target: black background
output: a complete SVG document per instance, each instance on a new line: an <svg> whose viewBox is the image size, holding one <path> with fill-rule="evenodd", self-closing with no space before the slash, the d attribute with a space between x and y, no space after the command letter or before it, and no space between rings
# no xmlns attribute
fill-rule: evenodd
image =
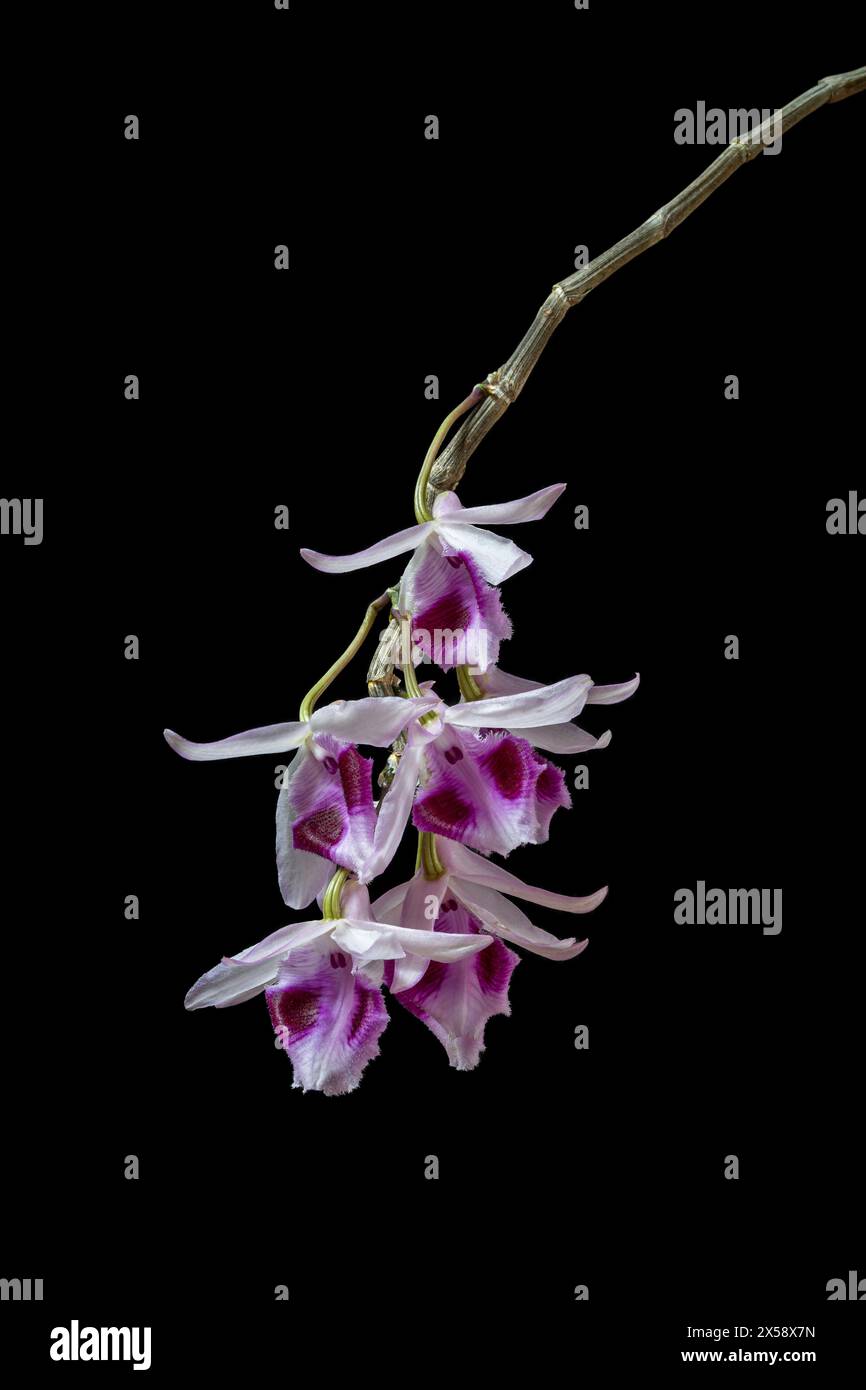
<svg viewBox="0 0 866 1390"><path fill-rule="evenodd" d="M674 112L682 106L776 107L863 56L834 11L627 12L617 5L367 10L296 2L290 10L203 11L189 29L157 9L110 21L108 57L78 74L57 173L46 162L44 188L65 246L54 316L33 315L16 369L44 374L62 360L56 392L20 402L29 446L7 470L3 494L45 496L45 543L3 539L6 726L4 1277L44 1277L45 1303L2 1306L4 1354L54 1374L116 1374L49 1363L49 1328L70 1321L154 1326L154 1376L225 1367L290 1375L301 1347L330 1369L360 1341L393 1363L462 1374L453 1342L468 1335L479 1364L515 1339L563 1336L578 1369L595 1347L610 1365L675 1366L691 1326L815 1324L822 1371L853 1353L860 1310L826 1300L826 1281L866 1267L862 1228L862 538L827 536L826 502L864 484L862 461L862 222L858 187L866 95L820 110L730 180L691 219L568 313L519 398L473 455L459 493L465 504L505 500L563 480L569 489L545 521L508 532L536 561L502 591L516 634L500 655L504 669L550 682L586 670L601 684L643 676L634 699L579 721L613 744L586 757L591 786L554 818L549 845L516 851L509 869L566 893L611 885L579 960L558 964L525 954L476 1072L456 1073L431 1033L398 1007L357 1092L340 1099L294 1091L263 1002L187 1015L182 996L203 970L293 918L281 903L273 860L274 758L187 765L163 744L165 724L200 742L288 718L401 565L330 577L305 567L298 547L347 552L411 523L414 477L440 418L514 349L553 282L571 273L577 243L599 255L698 175L716 151L673 143ZM672 894L696 884L784 889L784 930L676 926ZM330 693L364 695L365 651ZM407 842L382 887L410 875L415 849ZM539 925L568 935L571 921L534 908ZM141 376L141 401L122 399L126 373ZM127 893L141 896L141 921L123 920ZM274 270L273 246L286 242L292 269ZM726 374L740 376L740 401L723 399ZM142 121L138 143L122 138L129 112ZM142 659L123 660L124 636L135 633ZM739 1155L740 1180L724 1180L725 1155ZM423 1179L427 1154L440 1157L440 1181ZM276 505L290 507L290 531L274 530ZM123 1178L127 1154L139 1155L140 1181ZM574 1050L576 1025L589 1025L590 1050ZM589 506L590 530L573 529L576 505ZM740 636L740 660L722 657L729 633ZM422 135L428 113L441 121L438 143ZM440 377L440 401L423 398L429 373Z"/></svg>

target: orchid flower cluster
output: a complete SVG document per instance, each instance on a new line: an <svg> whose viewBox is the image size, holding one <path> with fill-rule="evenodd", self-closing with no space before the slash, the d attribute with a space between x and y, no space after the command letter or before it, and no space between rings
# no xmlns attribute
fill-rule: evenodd
<svg viewBox="0 0 866 1390"><path fill-rule="evenodd" d="M417 524L355 554L337 557L302 549L303 559L320 572L348 572L412 553L400 583L371 604L357 638L302 702L298 721L257 728L214 743L193 743L166 729L165 739L184 759L199 760L293 753L278 795L275 856L284 903L306 915L214 966L189 989L186 1008L226 1007L264 993L277 1040L292 1061L294 1086L335 1095L355 1090L387 1024L386 993L428 1026L459 1071L477 1067L488 1018L510 1012L507 989L519 958L506 942L554 961L577 957L588 941L557 937L533 924L513 898L572 914L588 913L601 903L608 889L579 898L527 885L491 859L523 845L545 842L555 810L571 804L563 773L545 754L573 754L608 745L610 733L595 739L572 722L586 704L616 704L636 691L639 677L618 685L595 686L588 675L574 675L549 686L506 674L497 664L500 643L512 634L498 586L531 563L531 556L486 527L541 520L565 488L554 485L513 502L464 509L453 491L441 492L428 509L429 475L447 426L482 396L477 388L443 424L425 460L414 496ZM403 643L394 653L405 687L401 693L316 705L389 603ZM418 683L414 665L431 657L426 635L445 631L466 640L436 651L441 670L456 670L460 702L447 704L430 682ZM415 875L371 900L369 887L387 870L410 822L419 837ZM374 795L373 762L360 748L393 748ZM469 649L476 655L472 664L457 659Z"/></svg>

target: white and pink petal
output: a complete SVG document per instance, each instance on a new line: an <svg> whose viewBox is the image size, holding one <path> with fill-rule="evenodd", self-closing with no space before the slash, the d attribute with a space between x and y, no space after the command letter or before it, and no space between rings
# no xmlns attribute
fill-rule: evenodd
<svg viewBox="0 0 866 1390"><path fill-rule="evenodd" d="M276 856L279 886L286 906L302 910L319 897L333 873L333 866L330 861L317 854L295 848L293 842L293 824L297 817L292 790L293 780L305 761L312 756L307 747L299 749L283 775L276 811Z"/></svg>
<svg viewBox="0 0 866 1390"><path fill-rule="evenodd" d="M609 745L612 733L608 730L597 738L572 723L562 723L533 728L525 727L521 729L521 736L537 748L560 755L567 755L602 749Z"/></svg>
<svg viewBox="0 0 866 1390"><path fill-rule="evenodd" d="M639 687L641 676L637 673L630 681L617 684L601 685L593 685L587 699L587 704L612 704L621 702L631 697Z"/></svg>
<svg viewBox="0 0 866 1390"><path fill-rule="evenodd" d="M569 896L527 884L501 866L455 841L446 839L438 847L439 858L448 869L450 880L458 892L471 898L473 888L478 885L552 909L571 913L584 914L597 908L607 895L608 890L606 886L587 896Z"/></svg>
<svg viewBox="0 0 866 1390"><path fill-rule="evenodd" d="M301 556L314 568L322 572L342 573L368 567L412 550L426 539L433 529L432 523L424 523L404 529L361 551L346 555L336 556L324 554L305 548L300 551Z"/></svg>
<svg viewBox="0 0 866 1390"><path fill-rule="evenodd" d="M305 947L328 932L330 924L317 920L292 924L277 931L264 940L232 957L224 957L221 962L203 975L189 990L185 999L185 1006L189 1011L210 1006L219 1008L240 1003L260 992L277 978L282 961L290 951Z"/></svg>
<svg viewBox="0 0 866 1390"><path fill-rule="evenodd" d="M573 958L584 950L588 943L587 938L579 941L572 937L560 939L533 924L522 910L495 890L476 884L472 885L454 880L453 887L455 894L486 929L529 951L552 960Z"/></svg>
<svg viewBox="0 0 866 1390"><path fill-rule="evenodd" d="M356 872L360 883L368 884L388 867L401 841L412 810L414 797L423 760L425 739L416 723L409 732L407 743L400 756L396 772L390 786L380 801L373 832L372 845Z"/></svg>
<svg viewBox="0 0 866 1390"><path fill-rule="evenodd" d="M169 745L181 756L188 760L197 761L223 760L238 757L287 752L298 747L309 734L309 726L300 720L286 723L264 726L213 742L203 743L190 742L171 730L164 729L164 736Z"/></svg>
<svg viewBox="0 0 866 1390"><path fill-rule="evenodd" d="M437 703L436 697L429 695L421 698L373 697L356 700L339 700L314 711L308 726L310 732L330 734L343 742L383 747L392 743L412 720L432 709Z"/></svg>
<svg viewBox="0 0 866 1390"><path fill-rule="evenodd" d="M481 576L492 585L498 585L512 577L532 563L532 556L522 550L511 540L479 527L454 524L449 521L436 523L436 531L444 553L448 555L469 555Z"/></svg>
<svg viewBox="0 0 866 1390"><path fill-rule="evenodd" d="M469 728L492 728L513 730L565 722L574 717L583 707L592 684L589 675L578 675L549 685L505 695L485 697L479 700L463 702L448 709L446 719L447 723Z"/></svg>
<svg viewBox="0 0 866 1390"><path fill-rule="evenodd" d="M433 510L434 519L468 525L490 525L515 524L542 519L566 489L566 483L548 486L522 498L510 502L491 504L468 508L463 507L455 493L448 491L438 494Z"/></svg>
<svg viewBox="0 0 866 1390"><path fill-rule="evenodd" d="M412 880L396 885L372 902L371 914L377 922L384 923L399 924L402 906Z"/></svg>

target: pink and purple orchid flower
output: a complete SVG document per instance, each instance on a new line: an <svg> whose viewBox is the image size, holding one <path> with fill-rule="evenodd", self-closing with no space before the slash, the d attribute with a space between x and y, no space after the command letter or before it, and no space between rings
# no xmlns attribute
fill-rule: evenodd
<svg viewBox="0 0 866 1390"><path fill-rule="evenodd" d="M488 947L494 938L478 932L437 932L374 920L366 888L352 882L343 888L342 917L293 923L209 970L188 992L185 1003L190 1011L211 1005L219 1008L243 1002L264 991L277 1039L293 1063L294 1086L338 1095L355 1089L366 1063L379 1053L378 1041L389 1019L380 988L386 965L407 957L450 966Z"/></svg>
<svg viewBox="0 0 866 1390"><path fill-rule="evenodd" d="M442 492L435 501L432 520L409 528L354 554L334 557L303 548L301 554L316 570L337 574L367 567L407 552L415 551L401 581L397 607L413 615L413 637L417 650L416 659L434 660L444 670L463 663L484 671L498 659L500 641L512 636L511 624L502 606L497 586L529 565L533 558L509 540L485 529L487 524L515 524L542 519L566 487L559 483L512 502L464 509L454 492ZM461 634L458 642L437 639L436 634Z"/></svg>
<svg viewBox="0 0 866 1390"><path fill-rule="evenodd" d="M372 763L358 754L356 743L380 747L391 745L412 718L426 713L438 703L433 695L414 699L390 697L335 702L313 711L310 719L266 726L210 743L193 743L166 729L165 736L172 748L187 760L205 761L263 754L296 753L283 775L277 809L277 859L280 887L287 906L299 909L307 907L323 890L335 867L344 868L359 876L366 871L366 882L388 866L404 829L395 830L391 811L377 819L371 788Z"/></svg>
<svg viewBox="0 0 866 1390"><path fill-rule="evenodd" d="M371 907L367 889L357 883L345 884L340 918L293 923L209 970L187 993L186 1008L229 1007L264 992L278 1043L293 1062L294 1086L338 1095L356 1088L366 1064L379 1054L379 1039L389 1020L382 985L442 1041L452 1065L463 1071L476 1067L484 1046L484 1026L491 1016L509 1013L508 984L520 957L503 945L504 940L551 959L570 959L586 947L586 941L560 940L534 926L504 893L575 914L591 911L606 896L607 888L582 899L534 888L457 844L442 847L444 874L433 882L418 872L414 879L389 891Z"/></svg>
<svg viewBox="0 0 866 1390"><path fill-rule="evenodd" d="M337 558L304 549L302 556L317 569L343 573L414 551L399 586L372 604L357 639L303 703L300 720L263 727L211 743L195 744L166 729L165 737L178 754L193 761L294 752L282 782L277 808L277 863L280 888L287 906L302 910L318 899L322 918L290 924L208 971L187 994L186 1008L225 1007L264 992L278 1041L292 1060L295 1086L339 1095L355 1089L387 1023L383 988L432 1030L456 1069L471 1070L480 1060L487 1020L510 1011L507 988L519 958L504 942L554 960L574 958L587 940L559 939L533 924L511 897L569 913L592 912L606 896L606 887L586 897L571 897L527 885L487 857L546 840L555 810L571 804L562 771L541 754L575 754L608 745L610 732L594 737L572 722L586 704L614 704L634 694L640 677L618 685L597 686L584 674L547 685L506 674L497 665L500 642L512 633L496 586L531 563L531 556L484 526L541 519L565 488L558 484L511 503L464 509L453 492L440 493L430 513L424 502L430 454L415 492L417 524L358 553ZM407 696L335 701L316 710L314 702L355 650L388 597L410 643L395 662L403 670ZM388 868L410 820L420 836L415 877L382 894L371 906L367 886ZM421 659L458 672L463 699L452 706L414 679L414 665ZM391 745L392 776L378 803L373 794L373 762L358 749ZM463 645L437 644L441 632ZM454 416L479 398L477 388Z"/></svg>
<svg viewBox="0 0 866 1390"><path fill-rule="evenodd" d="M606 898L607 886L586 897L571 897L528 885L499 866L455 842L445 841L437 848L443 871L437 879L426 878L420 867L413 879L391 889L373 903L373 916L382 921L398 920L403 929L422 922L432 923L436 931L463 937L468 933L490 933L492 943L479 955L469 954L454 962L432 962L409 951L385 965L385 983L401 1004L426 1024L446 1049L452 1067L469 1071L477 1065L484 1046L484 1025L493 1015L509 1015L508 985L520 958L502 944L503 940L551 960L568 960L581 953L588 940L560 939L534 925L505 894L568 913L590 913Z"/></svg>
<svg viewBox="0 0 866 1390"><path fill-rule="evenodd" d="M581 675L547 686L535 686L447 707L429 688L419 697L336 701L313 712L311 719L259 728L212 743L191 743L168 729L165 738L182 757L198 761L299 751L285 773L277 808L277 860L281 890L288 907L304 908L322 891L335 866L350 870L360 883L369 883L389 866L410 817L416 829L459 840L484 853L507 854L519 845L546 841L554 810L571 804L562 772L535 751L538 747L565 754L586 749L588 736L567 721L581 710L595 688L589 676ZM386 746L404 732L407 741L392 786L376 811L372 789L372 762L359 754L356 744Z"/></svg>

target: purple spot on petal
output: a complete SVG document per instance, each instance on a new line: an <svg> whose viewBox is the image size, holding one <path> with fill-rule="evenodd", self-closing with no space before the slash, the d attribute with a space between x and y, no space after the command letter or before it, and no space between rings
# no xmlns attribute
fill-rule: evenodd
<svg viewBox="0 0 866 1390"><path fill-rule="evenodd" d="M293 828L293 843L295 848L323 855L330 858L329 852L343 837L345 831L344 820L341 810L337 807L329 807L313 813L309 816L296 822Z"/></svg>
<svg viewBox="0 0 866 1390"><path fill-rule="evenodd" d="M442 594L415 619L418 625L428 632L460 632L468 630L473 624L476 616L474 608L467 600L466 596L459 592L447 592ZM462 563L458 557L445 557L450 565L457 568Z"/></svg>
<svg viewBox="0 0 866 1390"><path fill-rule="evenodd" d="M510 738L504 738L497 741L483 759L483 766L491 777L498 791L507 799L515 799L524 792L526 777L526 769L517 741Z"/></svg>
<svg viewBox="0 0 866 1390"><path fill-rule="evenodd" d="M339 766L346 806L350 813L372 807L371 774L371 761L362 757L354 747L347 747L340 755Z"/></svg>
<svg viewBox="0 0 866 1390"><path fill-rule="evenodd" d="M498 939L494 939L491 944L474 957L477 968L477 975L480 987L485 993L496 994L507 989L511 974L515 966L515 957Z"/></svg>
<svg viewBox="0 0 866 1390"><path fill-rule="evenodd" d="M426 998L437 993L446 980L445 972L448 967L445 962L430 961L421 980L407 991L401 993L396 997L412 1012L416 1012Z"/></svg>
<svg viewBox="0 0 866 1390"><path fill-rule="evenodd" d="M283 1025L292 1037L296 1038L313 1027L317 1023L319 1004L318 991L301 988L287 988L272 991L269 996L269 1003L271 1007L272 1021Z"/></svg>
<svg viewBox="0 0 866 1390"><path fill-rule="evenodd" d="M329 755L323 760L323 765L326 771L331 774L337 773L338 765L337 761L333 756Z"/></svg>
<svg viewBox="0 0 866 1390"><path fill-rule="evenodd" d="M453 556L447 556L446 559L450 567L459 569L463 562L461 555L455 555Z"/></svg>
<svg viewBox="0 0 866 1390"><path fill-rule="evenodd" d="M550 763L546 763L538 779L536 786L537 795L540 800L553 801L559 804L568 799L568 794L565 789L564 776L561 770Z"/></svg>
<svg viewBox="0 0 866 1390"><path fill-rule="evenodd" d="M453 765L462 760L464 755L461 749L457 745L445 750L444 757L449 764Z"/></svg>
<svg viewBox="0 0 866 1390"><path fill-rule="evenodd" d="M440 791L429 793L416 800L413 816L413 822L417 828L424 829L453 838L465 833L475 822L475 811L471 804L463 799L456 789L446 787Z"/></svg>
<svg viewBox="0 0 866 1390"><path fill-rule="evenodd" d="M356 991L353 1015L351 1021L347 1039L350 1045L356 1046L362 1041L365 1034L369 1032L371 1024L378 1023L381 1000L381 996L378 990L362 987Z"/></svg>

